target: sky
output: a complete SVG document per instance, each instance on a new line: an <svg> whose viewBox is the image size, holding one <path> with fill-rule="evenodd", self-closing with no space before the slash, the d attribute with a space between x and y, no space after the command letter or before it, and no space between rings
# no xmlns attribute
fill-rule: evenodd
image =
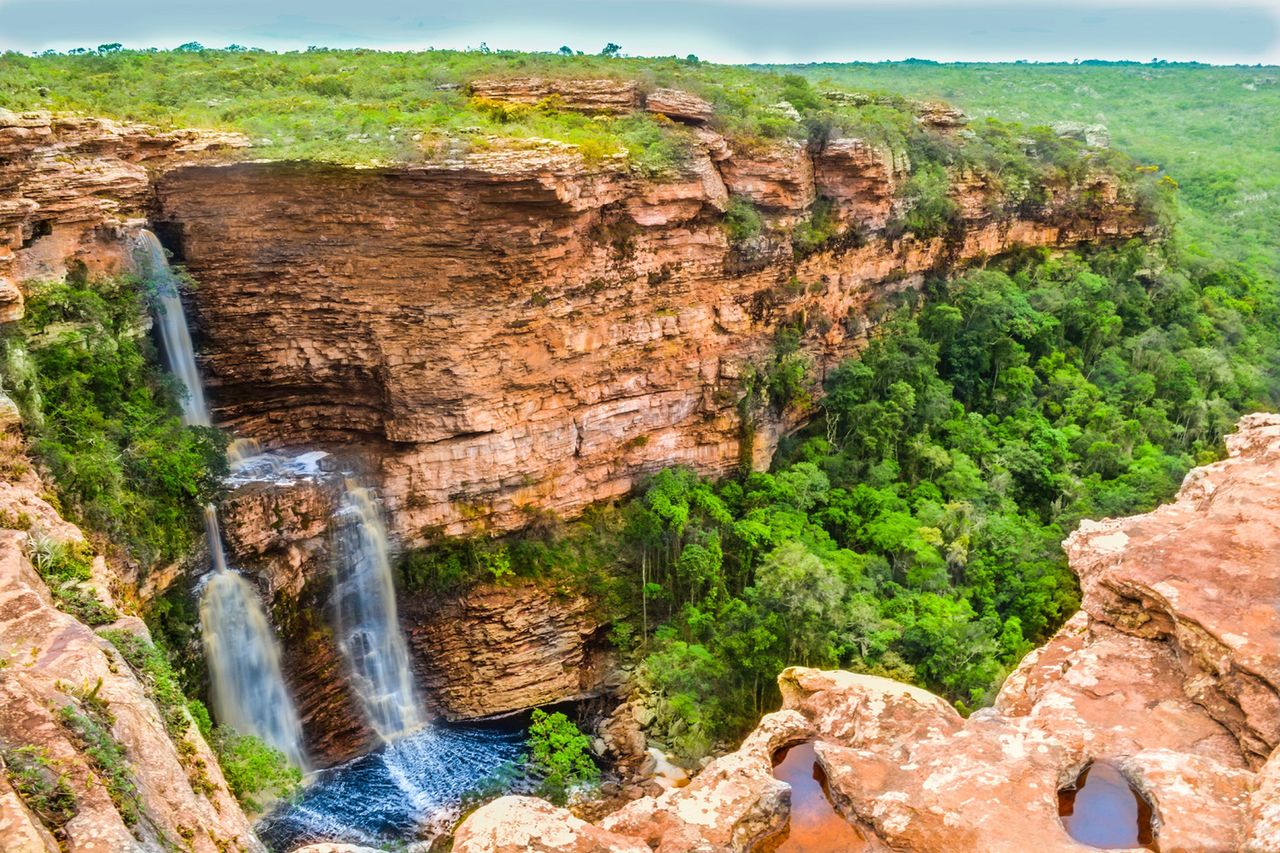
<svg viewBox="0 0 1280 853"><path fill-rule="evenodd" d="M494 49L555 50L564 45L591 53L614 41L629 55L694 55L716 62L874 61L912 57L942 61L1069 61L1081 59L1200 61L1221 64L1280 64L1280 0L1023 0L1019 2L962 2L958 0L519 0L69 0L0 0L0 50L35 51L122 43L127 47L171 47L194 40L212 48L236 44L281 51L317 46L390 49L477 48L483 43Z"/></svg>

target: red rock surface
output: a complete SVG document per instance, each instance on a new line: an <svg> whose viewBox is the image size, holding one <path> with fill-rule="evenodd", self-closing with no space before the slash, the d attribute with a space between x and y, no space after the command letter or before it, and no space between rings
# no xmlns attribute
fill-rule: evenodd
<svg viewBox="0 0 1280 853"><path fill-rule="evenodd" d="M963 720L943 700L917 689L875 677L793 668L779 676L785 710L766 717L739 751L714 762L686 788L638 801L599 822L602 828L648 841L654 850L745 850L786 814L786 798L764 795L774 781L760 749L813 738L837 809L894 852L1081 853L1087 848L1069 838L1058 817L1057 792L1093 760L1110 761L1153 806L1160 851L1272 851L1280 849L1280 772L1274 711L1280 644L1280 564L1273 558L1280 534L1280 415L1245 417L1228 443L1231 458L1189 473L1176 501L1144 516L1084 525L1066 542L1072 566L1082 577L1084 607L1048 644L1028 655L1002 688L995 705ZM747 824L751 837L733 836L747 801L776 814ZM487 807L495 814L505 807L501 799Z"/></svg>
<svg viewBox="0 0 1280 853"><path fill-rule="evenodd" d="M81 531L63 520L41 496L46 489L31 470L0 484L0 509L10 518L23 514L30 522L31 530L0 529L0 743L9 748L32 747L66 781L75 797L76 811L58 840L0 775L0 849L24 853L103 853L107 851L179 849L210 853L232 850L262 850L237 802L230 793L213 754L192 720L177 744L169 735L162 716L143 684L108 641L54 605L50 593L27 557L27 541L34 535L62 541L81 541ZM142 820L129 827L108 794L92 760L59 719L60 708L80 702L76 695L90 690L113 717L110 735L124 750L127 769L136 786ZM110 601L104 569L99 565L92 583L100 599ZM140 619L127 616L110 627L146 634Z"/></svg>
<svg viewBox="0 0 1280 853"><path fill-rule="evenodd" d="M1141 232L1131 205L1117 197L1083 218L1068 213L1085 187L1053 187L1055 201L1033 219L999 219L982 210L956 241L892 239L878 230L892 214L894 188L904 165L854 140L837 140L816 156L794 143L741 152L704 127L700 152L682 172L660 182L632 175L621 161L588 164L567 146L484 150L432 167L384 169L268 164L173 169L157 183L156 218L162 233L201 283L194 304L211 398L220 423L270 445L332 443L361 448L373 458L394 524L402 540L521 527L531 508L571 516L590 504L627 494L648 472L682 463L714 476L734 470L744 457L765 466L779 435L805 416L758 411L754 446L742 450L739 406L744 372L770 358L777 324L804 317L815 382L863 341L867 305L937 269L948 269L1022 245L1066 245ZM794 256L785 225L805 218L819 190L835 199L840 220L867 233L866 245L834 247L803 258ZM754 198L776 228L742 246L730 246L720 213L730 191Z"/></svg>
<svg viewBox="0 0 1280 853"><path fill-rule="evenodd" d="M640 87L636 81L606 78L514 77L476 79L468 85L473 97L488 100L531 105L549 101L562 108L586 112L613 113L617 114L631 112L641 105Z"/></svg>
<svg viewBox="0 0 1280 853"><path fill-rule="evenodd" d="M681 90L669 88L661 88L649 93L645 99L645 106L648 111L664 115L670 118L697 124L701 124L710 120L713 114L713 106L703 98Z"/></svg>
<svg viewBox="0 0 1280 853"><path fill-rule="evenodd" d="M145 125L120 123L103 119L53 116L44 112L14 113L0 108L0 322L22 316L21 282L64 277L70 262L83 265L91 272L117 272L129 266L127 247L121 238L126 223L142 215L150 195L150 172L179 161L190 162L201 158L206 152L248 146L247 140L238 134L187 130L160 132Z"/></svg>
<svg viewBox="0 0 1280 853"><path fill-rule="evenodd" d="M605 668L608 644L598 606L588 598L531 581L507 585L479 585L457 595L442 598L425 594L401 596L401 623L405 626L419 680L432 705L449 718L473 718L510 712L598 694Z"/></svg>

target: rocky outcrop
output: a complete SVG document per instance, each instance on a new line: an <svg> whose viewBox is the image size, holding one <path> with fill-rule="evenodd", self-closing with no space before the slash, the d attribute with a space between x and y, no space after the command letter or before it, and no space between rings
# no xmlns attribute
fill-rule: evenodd
<svg viewBox="0 0 1280 853"><path fill-rule="evenodd" d="M927 692L881 678L792 668L778 678L785 710L768 716L737 752L713 762L688 787L637 801L599 822L600 828L643 841L655 850L748 850L786 819L786 792L770 796L772 749L801 740L813 740L835 807L869 834L873 850L1075 853L1086 848L1069 838L1058 816L1057 794L1092 760L1112 762L1152 806L1159 849L1226 853L1280 849L1275 698L1280 677L1280 566L1273 553L1280 531L1280 415L1246 417L1228 441L1229 459L1189 473L1176 501L1149 514L1125 520L1086 523L1066 542L1072 566L1082 578L1083 608L1047 645L1029 654L1003 687L994 706L964 720L945 702ZM487 806L492 816L507 808L505 798ZM467 853L493 849L475 842ZM744 814L773 815L745 822Z"/></svg>
<svg viewBox="0 0 1280 853"><path fill-rule="evenodd" d="M563 109L594 113L619 114L632 112L641 105L642 97L639 85L635 80L606 78L530 77L503 77L472 80L468 87L473 97L493 101L530 105L548 103Z"/></svg>
<svg viewBox="0 0 1280 853"><path fill-rule="evenodd" d="M566 146L488 147L432 167L355 169L315 165L259 164L173 169L156 183L155 219L163 237L201 283L193 304L210 393L219 423L271 445L333 443L369 453L398 535L404 541L522 527L533 509L572 516L589 504L625 495L652 470L679 463L721 476L746 461L766 465L778 437L806 414L758 407L745 431L740 413L745 377L767 368L779 324L800 324L814 383L864 340L868 305L938 269L950 269L1024 245L1062 246L1141 233L1142 218L1105 175L1050 189L1051 203L1025 219L995 213L983 187L964 230L944 239L894 238L885 230L905 163L856 140L834 140L816 154L793 142L740 151L705 126L689 162L661 181L636 175L620 160L589 162ZM836 217L859 236L804 257L794 253L786 226L811 216L818 193L828 196ZM721 220L729 192L754 200L768 225L757 238L732 245Z"/></svg>
<svg viewBox="0 0 1280 853"><path fill-rule="evenodd" d="M332 519L341 498L342 477L335 475L318 474L310 477L269 476L240 484L220 503L219 514L231 563L257 581L271 607L272 616L281 642L283 671L301 722L307 754L316 767L331 766L366 753L379 742L349 681L349 669L333 635L331 594L333 587Z"/></svg>
<svg viewBox="0 0 1280 853"><path fill-rule="evenodd" d="M70 264L93 273L113 273L130 268L127 245L120 237L127 223L144 215L149 197L151 174L176 162L194 162L210 152L248 146L248 142L241 134L188 130L160 132L150 126L90 118L54 116L44 112L15 113L0 109L0 323L22 317L22 281L63 278Z"/></svg>
<svg viewBox="0 0 1280 853"><path fill-rule="evenodd" d="M508 585L484 584L442 599L417 594L401 598L401 622L405 626L421 684L437 709L451 719L491 716L563 701L587 698L599 694L608 659L603 620L595 603L582 594L536 582L519 582Z"/></svg>
<svg viewBox="0 0 1280 853"><path fill-rule="evenodd" d="M703 98L685 91L671 88L660 88L649 93L645 99L645 108L650 112L657 113L676 120L697 124L703 124L710 120L713 114L713 106Z"/></svg>
<svg viewBox="0 0 1280 853"><path fill-rule="evenodd" d="M0 511L10 529L0 529L0 753L10 759L22 754L41 768L49 785L63 784L72 803L55 811L42 802L25 799L12 783L13 765L0 774L0 838L4 849L29 853L189 850L205 853L261 849L239 805L231 795L214 756L190 717L181 736L172 740L163 717L141 681L106 639L55 606L50 593L27 557L31 537L80 542L81 534L40 497L44 490L34 472L27 470L0 483ZM110 772L89 754L87 742L68 722L66 708L83 717L93 716L123 752L123 765ZM107 772L122 774L134 788L126 803L114 802L102 780ZM101 567L89 585L93 594L110 602ZM144 634L147 628L129 616L109 627Z"/></svg>
<svg viewBox="0 0 1280 853"><path fill-rule="evenodd" d="M550 853L554 851L568 851L572 853L649 853L649 848L638 840L611 833L577 818L564 809L557 808L543 800L529 797L505 797L497 804L489 804L477 810L457 833L452 849L456 853L475 853L480 850L495 853Z"/></svg>

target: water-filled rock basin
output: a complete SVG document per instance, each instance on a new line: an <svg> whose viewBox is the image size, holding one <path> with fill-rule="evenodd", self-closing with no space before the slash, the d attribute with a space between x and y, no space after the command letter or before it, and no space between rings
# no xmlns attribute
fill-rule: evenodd
<svg viewBox="0 0 1280 853"><path fill-rule="evenodd" d="M1068 834L1077 841L1101 849L1120 849L1141 848L1155 850L1152 807L1132 786L1118 768L1105 762L1091 762L1074 783L1059 791L1059 814Z"/></svg>
<svg viewBox="0 0 1280 853"><path fill-rule="evenodd" d="M813 742L804 742L779 751L774 759L774 776L792 787L790 820L786 830L767 844L764 849L770 853L858 853L872 849L861 832L836 811L828 796L825 773L817 762Z"/></svg>
<svg viewBox="0 0 1280 853"><path fill-rule="evenodd" d="M448 829L466 796L479 792L501 792L521 770L525 751L526 732L519 724L435 724L345 764L315 773L295 803L283 804L264 816L256 828L261 838L273 851L287 851L311 842L332 841L379 847L409 841Z"/></svg>

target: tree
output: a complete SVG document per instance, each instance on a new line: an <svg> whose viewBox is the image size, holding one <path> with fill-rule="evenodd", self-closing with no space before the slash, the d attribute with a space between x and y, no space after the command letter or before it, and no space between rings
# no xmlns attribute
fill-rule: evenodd
<svg viewBox="0 0 1280 853"><path fill-rule="evenodd" d="M559 49L558 54L565 56L573 56L573 51L570 47L566 45L562 45Z"/></svg>
<svg viewBox="0 0 1280 853"><path fill-rule="evenodd" d="M531 763L536 770L543 774L542 794L557 804L563 805L570 790L576 786L595 783L599 778L599 769L590 755L590 739L564 714L558 711L550 714L536 708L532 713L529 735Z"/></svg>
<svg viewBox="0 0 1280 853"><path fill-rule="evenodd" d="M610 42L602 49L600 55L606 57L615 58L620 55L621 47L617 44Z"/></svg>
<svg viewBox="0 0 1280 853"><path fill-rule="evenodd" d="M790 542L771 552L757 569L755 585L759 609L765 614L775 614L778 618L776 630L785 638L787 663L828 665L834 662L833 634L842 620L842 603L846 589L844 582L814 553L798 542Z"/></svg>

